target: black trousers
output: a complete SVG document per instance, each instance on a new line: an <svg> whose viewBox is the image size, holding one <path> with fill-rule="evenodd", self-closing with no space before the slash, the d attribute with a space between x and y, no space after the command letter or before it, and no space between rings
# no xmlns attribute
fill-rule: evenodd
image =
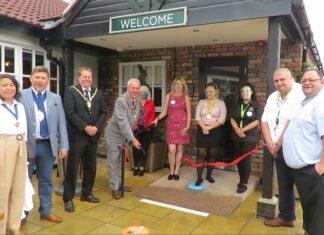
<svg viewBox="0 0 324 235"><path fill-rule="evenodd" d="M320 176L316 171L314 165L310 165L303 168L293 170L293 172L303 211L303 227L306 232L310 235L317 235L324 234L324 175Z"/></svg>
<svg viewBox="0 0 324 235"><path fill-rule="evenodd" d="M153 129L148 130L150 131L142 130L137 133L136 132L134 133L136 138L141 144L142 147L145 152L145 154L141 149L133 148L133 153L134 167L145 167L149 146L151 142L153 134Z"/></svg>
<svg viewBox="0 0 324 235"><path fill-rule="evenodd" d="M244 184L247 184L250 176L251 170L251 155L249 155L237 164L239 174L240 178L240 182ZM235 156L238 157L256 148L257 142L247 142L234 140Z"/></svg>
<svg viewBox="0 0 324 235"><path fill-rule="evenodd" d="M278 155L275 159L275 164L277 173L277 177L279 193L279 217L285 220L292 221L296 220L295 211L295 204L294 187L295 181L293 173L293 170L288 166L287 165L284 158L282 148L278 151Z"/></svg>
<svg viewBox="0 0 324 235"><path fill-rule="evenodd" d="M96 174L96 170L97 150L98 143L86 142L70 142L70 148L69 155L67 159L67 163L66 172L64 183L64 190L63 199L65 202L73 199L75 194L77 176L78 172L78 167L81 160L82 160L82 167L83 172L82 185L82 189L81 194L86 196L92 193L93 186L95 181Z"/></svg>

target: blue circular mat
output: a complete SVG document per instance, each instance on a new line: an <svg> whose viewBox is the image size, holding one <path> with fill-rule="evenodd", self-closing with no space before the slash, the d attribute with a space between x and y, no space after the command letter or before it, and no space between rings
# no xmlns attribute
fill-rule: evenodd
<svg viewBox="0 0 324 235"><path fill-rule="evenodd" d="M202 183L201 185L197 186L196 186L194 182L187 184L187 188L191 190L195 190L198 191L205 190L207 188L206 184Z"/></svg>

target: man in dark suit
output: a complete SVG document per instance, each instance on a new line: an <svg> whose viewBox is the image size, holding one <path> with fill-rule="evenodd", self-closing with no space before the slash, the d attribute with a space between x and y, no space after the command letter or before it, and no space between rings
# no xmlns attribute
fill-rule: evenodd
<svg viewBox="0 0 324 235"><path fill-rule="evenodd" d="M60 159L66 158L68 155L69 146L64 111L60 96L51 92L46 90L49 80L49 74L48 69L44 66L36 66L33 70L30 79L32 87L29 88L22 91L20 102L25 106L27 121L27 141L28 163L29 161L28 169L29 177L32 177L35 167L38 180L38 189L40 204L39 208L40 218L54 223L58 223L62 221L62 218L52 213L52 169L56 156Z"/></svg>
<svg viewBox="0 0 324 235"><path fill-rule="evenodd" d="M70 148L69 157L67 164L64 185L64 191L63 198L65 206L65 210L68 212L74 212L74 207L72 199L74 198L78 168L81 159L82 161L83 170L82 189L80 199L82 201L87 201L93 203L99 203L100 199L92 195L92 191L96 175L96 162L98 142L100 137L100 133L103 128L106 116L106 107L103 94L101 91L96 88L92 87L93 76L91 68L82 67L78 69L79 85L68 87L65 93L64 102L64 109L66 114Z"/></svg>

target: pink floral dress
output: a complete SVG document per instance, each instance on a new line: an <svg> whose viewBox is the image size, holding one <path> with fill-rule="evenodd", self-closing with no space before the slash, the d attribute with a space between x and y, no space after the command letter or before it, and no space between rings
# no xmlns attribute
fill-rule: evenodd
<svg viewBox="0 0 324 235"><path fill-rule="evenodd" d="M166 124L166 143L169 144L182 144L180 145L188 144L190 141L190 137L188 132L182 135L181 134L181 130L186 127L187 123L187 116L186 107L185 96L183 95L181 96L170 96L169 99L168 110L168 114Z"/></svg>

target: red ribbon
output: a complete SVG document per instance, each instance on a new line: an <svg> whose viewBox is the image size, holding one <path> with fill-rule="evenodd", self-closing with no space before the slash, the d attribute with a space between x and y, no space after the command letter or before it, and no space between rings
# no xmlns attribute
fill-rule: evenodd
<svg viewBox="0 0 324 235"><path fill-rule="evenodd" d="M126 153L127 147L125 146L121 146L120 149L122 152L122 156L124 164L124 167L126 167L127 158Z"/></svg>
<svg viewBox="0 0 324 235"><path fill-rule="evenodd" d="M202 163L196 164L198 163L193 163L191 158L187 157L183 157L179 160L181 161L188 162L191 167L208 166L212 166L225 167L229 166L234 165L241 161L248 156L253 153L257 151L258 149L263 147L263 144L259 144L256 148L236 158L236 159L229 163L219 162L212 162Z"/></svg>

